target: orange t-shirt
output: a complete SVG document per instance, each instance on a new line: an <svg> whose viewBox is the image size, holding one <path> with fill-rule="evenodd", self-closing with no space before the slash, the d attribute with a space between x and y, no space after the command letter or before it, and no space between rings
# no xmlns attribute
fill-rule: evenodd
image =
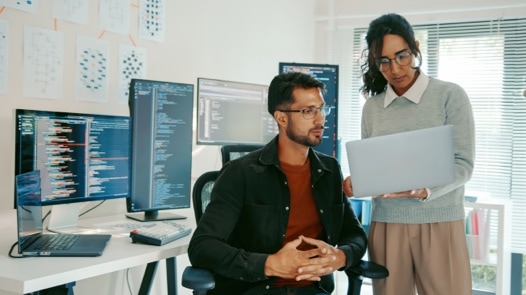
<svg viewBox="0 0 526 295"><path fill-rule="evenodd" d="M289 218L285 236L285 243L292 241L301 235L312 238L319 239L322 235L323 229L314 199L312 191L310 168L310 163L308 160L303 166L293 166L281 162L280 164L286 176L290 192L290 205ZM313 284L311 281L297 281L293 279L286 279L278 278L274 287L291 286L303 286ZM312 249L313 245L301 244L298 249L303 250Z"/></svg>

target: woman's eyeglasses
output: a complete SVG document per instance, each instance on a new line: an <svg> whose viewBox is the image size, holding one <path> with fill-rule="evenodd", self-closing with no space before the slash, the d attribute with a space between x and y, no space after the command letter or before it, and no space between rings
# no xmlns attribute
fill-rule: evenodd
<svg viewBox="0 0 526 295"><path fill-rule="evenodd" d="M407 49L403 51L396 54L395 58L391 59L386 57L383 57L377 60L377 65L380 71L384 72L388 71L391 67L391 62L394 60L398 65L403 66L405 66L410 65L413 59L413 56L411 51Z"/></svg>

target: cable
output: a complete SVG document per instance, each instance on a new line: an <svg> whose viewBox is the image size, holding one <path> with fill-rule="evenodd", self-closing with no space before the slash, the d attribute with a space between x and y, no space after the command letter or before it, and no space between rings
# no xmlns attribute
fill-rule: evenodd
<svg viewBox="0 0 526 295"><path fill-rule="evenodd" d="M95 209L103 204L106 200L104 200L102 201L96 205L89 209L79 214L79 218L80 217L86 214Z"/></svg>
<svg viewBox="0 0 526 295"><path fill-rule="evenodd" d="M129 277L129 273L130 269L128 268L127 267L125 274L126 281L129 293L132 294L133 294L132 289L130 283Z"/></svg>
<svg viewBox="0 0 526 295"><path fill-rule="evenodd" d="M25 258L25 256L20 256L22 255L17 256L13 255L12 252L16 245L17 247L18 243L19 242L15 242L11 247L8 253L9 257L14 258Z"/></svg>
<svg viewBox="0 0 526 295"><path fill-rule="evenodd" d="M51 211L52 210L48 211L44 217L42 219L42 223L44 223L45 219L50 215Z"/></svg>
<svg viewBox="0 0 526 295"><path fill-rule="evenodd" d="M47 226L46 227L46 231L57 234L67 234L64 232L58 231L51 229Z"/></svg>

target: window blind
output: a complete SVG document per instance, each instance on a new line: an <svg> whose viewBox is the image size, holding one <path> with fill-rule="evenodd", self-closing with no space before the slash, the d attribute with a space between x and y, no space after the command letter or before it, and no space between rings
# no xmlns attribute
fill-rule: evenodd
<svg viewBox="0 0 526 295"><path fill-rule="evenodd" d="M453 82L462 86L469 95L473 108L476 126L476 150L475 167L472 179L466 185L467 193L477 196L508 200L511 204L511 222L510 226L511 238L511 251L526 254L526 79L526 18L522 19L502 19L472 22L434 23L413 26L424 58L422 68L429 76ZM330 61L340 65L340 102L338 127L341 143L360 138L361 109L365 100L360 94L361 80L360 62L364 44L364 37L367 28L355 28L351 30L333 30L329 39L336 44L330 48ZM342 143L340 157L344 174L349 176L345 148Z"/></svg>

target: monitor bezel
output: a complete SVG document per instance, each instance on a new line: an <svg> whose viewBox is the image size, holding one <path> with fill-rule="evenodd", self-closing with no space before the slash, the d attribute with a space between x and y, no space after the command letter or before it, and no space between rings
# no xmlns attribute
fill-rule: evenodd
<svg viewBox="0 0 526 295"><path fill-rule="evenodd" d="M22 158L20 137L19 118L20 115L42 116L52 116L66 118L114 118L127 120L130 125L128 139L131 144L131 121L129 116L108 114L62 111L38 109L17 108L13 110L14 116L15 142L15 161L14 174L17 175L29 171L22 171L23 168L21 164ZM128 189L126 194L116 195L106 195L86 197L65 198L50 200L42 200L42 206L49 206L67 204L109 200L120 199L127 199L130 194L130 171L131 167L128 158L128 182L127 180ZM14 190L14 206L16 209L16 190ZM128 155L131 155L131 148L129 143L128 146Z"/></svg>
<svg viewBox="0 0 526 295"><path fill-rule="evenodd" d="M184 205L178 206L155 207L145 208L138 208L132 204L134 204L133 190L131 185L130 187L130 196L126 201L126 208L127 212L126 217L134 220L143 222L148 221L157 221L168 220L185 219L186 216L181 215L170 212L165 212L171 210L186 209L191 207L191 188L190 189L187 199L188 200ZM193 125L194 113L194 106L195 87L193 84L180 82L156 80L139 78L131 78L129 85L128 107L130 111L131 125L131 149L130 172L130 180L133 181L133 150L134 134L133 130L134 126L133 118L134 106L132 99L134 95L137 82L142 82L164 84L171 84L183 86L192 86L192 118L191 122ZM190 181L187 185L191 187L191 175L189 176ZM190 144L192 144L193 140L189 140ZM192 162L190 157L190 167Z"/></svg>
<svg viewBox="0 0 526 295"><path fill-rule="evenodd" d="M202 139L200 135L201 129L201 125L199 112L199 108L201 88L201 81L208 81L230 83L259 87L266 89L267 97L268 99L268 91L269 85L259 83L255 83L222 79L217 78L197 77L197 82L196 101L198 110L196 116L196 144L201 145L212 145L216 146L231 145L263 145L267 143L270 139L267 140L263 139L260 141L253 141L241 139L234 139L230 141L226 140L206 140ZM264 114L268 114L270 119L274 120L267 110ZM265 108L267 105L267 101L265 100L265 104ZM262 120L260 116L257 120Z"/></svg>

